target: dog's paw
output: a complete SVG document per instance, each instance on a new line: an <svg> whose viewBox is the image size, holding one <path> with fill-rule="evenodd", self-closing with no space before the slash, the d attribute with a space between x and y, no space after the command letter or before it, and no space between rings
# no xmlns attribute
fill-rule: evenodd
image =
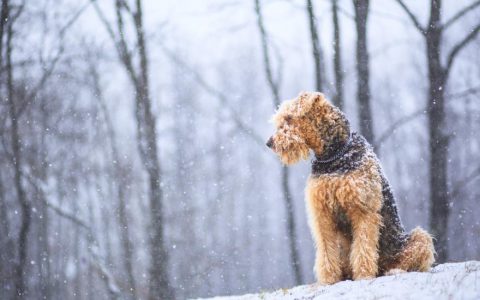
<svg viewBox="0 0 480 300"><path fill-rule="evenodd" d="M319 286L325 286L334 284L342 280L340 279L342 278L329 277L331 278L325 278L318 280L316 284Z"/></svg>
<svg viewBox="0 0 480 300"><path fill-rule="evenodd" d="M314 292L322 290L332 284L333 283L326 283L318 281L314 283L309 285L308 288L309 292Z"/></svg>
<svg viewBox="0 0 480 300"><path fill-rule="evenodd" d="M360 276L355 276L354 279L355 281L362 280L368 280L376 278L376 276L368 275L358 275Z"/></svg>
<svg viewBox="0 0 480 300"><path fill-rule="evenodd" d="M313 292L318 290L325 286L325 285L322 284L318 282L308 285L308 288L309 292Z"/></svg>
<svg viewBox="0 0 480 300"><path fill-rule="evenodd" d="M396 269L392 269L386 272L385 271L385 276L397 275L398 274L406 273L406 271L401 269L395 268Z"/></svg>

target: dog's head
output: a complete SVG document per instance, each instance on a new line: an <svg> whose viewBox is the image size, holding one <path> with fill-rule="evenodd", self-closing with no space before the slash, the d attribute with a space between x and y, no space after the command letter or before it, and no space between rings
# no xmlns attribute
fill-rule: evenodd
<svg viewBox="0 0 480 300"><path fill-rule="evenodd" d="M322 155L327 147L335 141L348 139L349 131L348 122L341 111L328 102L325 98L323 94L314 92L302 92L294 99L286 101L281 105L272 119L277 131L267 142L267 146L279 155L281 161L285 164L289 165L308 158L310 149L317 155Z"/></svg>

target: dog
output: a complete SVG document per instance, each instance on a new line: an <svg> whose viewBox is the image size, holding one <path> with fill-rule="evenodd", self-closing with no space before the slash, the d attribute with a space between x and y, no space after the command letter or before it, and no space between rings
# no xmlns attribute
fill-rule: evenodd
<svg viewBox="0 0 480 300"><path fill-rule="evenodd" d="M424 230L418 227L407 233L402 225L391 189L372 147L360 134L351 131L348 120L339 109L327 101L323 94L316 92L302 92L294 99L282 103L272 119L277 130L267 142L267 146L273 150L284 164L291 165L302 159L308 159L311 150L315 154L305 192L309 225L315 242L316 254L314 270L318 284L332 284L345 279L358 280L411 271L428 271L434 262L435 252L431 235Z"/></svg>

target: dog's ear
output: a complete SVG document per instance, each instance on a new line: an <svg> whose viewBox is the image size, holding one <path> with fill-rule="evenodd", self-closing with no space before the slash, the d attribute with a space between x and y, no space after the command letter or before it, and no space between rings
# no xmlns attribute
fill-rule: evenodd
<svg viewBox="0 0 480 300"><path fill-rule="evenodd" d="M321 106L325 103L326 103L326 99L324 95L322 93L318 92L301 92L297 98L298 100L298 104L302 109L300 110L304 113L309 112L312 108L316 107Z"/></svg>

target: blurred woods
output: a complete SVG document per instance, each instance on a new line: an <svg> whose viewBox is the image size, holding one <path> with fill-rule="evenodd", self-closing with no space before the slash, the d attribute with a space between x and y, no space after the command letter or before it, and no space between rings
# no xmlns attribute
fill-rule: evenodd
<svg viewBox="0 0 480 300"><path fill-rule="evenodd" d="M480 259L479 220L480 139L477 132L480 124L480 1L422 1L316 0L186 1L104 0L100 1L2 0L0 24L0 298L36 299L168 299L244 293L313 282L313 246L306 220L302 193L310 163L285 168L263 144L274 129L267 121L282 100L296 96L300 90L321 90L348 114L353 126L372 143L395 190L402 219L408 230L419 224L435 234L439 262Z"/></svg>

